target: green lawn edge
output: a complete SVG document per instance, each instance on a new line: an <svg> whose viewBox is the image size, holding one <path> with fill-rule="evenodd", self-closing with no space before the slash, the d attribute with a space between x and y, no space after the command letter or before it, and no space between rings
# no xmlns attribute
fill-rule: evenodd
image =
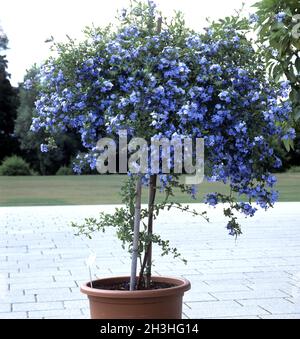
<svg viewBox="0 0 300 339"><path fill-rule="evenodd" d="M44 206L67 205L96 205L117 204L121 203L119 194L121 185L126 176L114 175L94 175L90 176L42 176L20 177L8 177L0 176L0 207L17 206ZM284 202L300 202L300 173L285 173L277 175L278 181L276 188L279 192L279 201ZM178 191L173 201L183 203L199 203L203 202L203 196L210 192L229 192L228 186L218 183L211 183L205 182L199 186L199 197L195 200L184 194ZM144 189L143 202L146 203L147 199L147 191ZM158 201L163 199L163 194L158 193Z"/></svg>

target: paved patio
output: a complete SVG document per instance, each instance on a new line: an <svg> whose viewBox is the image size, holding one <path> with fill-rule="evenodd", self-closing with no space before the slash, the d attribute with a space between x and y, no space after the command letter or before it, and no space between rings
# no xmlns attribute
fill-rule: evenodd
<svg viewBox="0 0 300 339"><path fill-rule="evenodd" d="M163 213L156 224L156 229L174 244L188 260L188 266L169 257L157 258L154 269L156 273L174 276L182 275L191 280L192 290L186 294L184 306L184 318L226 318L269 319L300 318L300 203L278 203L274 209L268 212L259 212L255 218L246 219L243 223L244 235L236 241L228 236L220 208L210 210L211 224L180 212ZM130 267L128 254L123 251L112 231L98 235L92 240L75 237L69 221L80 220L88 216L97 216L100 210L113 211L113 206L73 206L69 207L46 207L0 208L0 318L89 318L87 299L79 293L79 285L90 277L84 261L92 250L97 253L97 265L93 273L100 277L116 275L128 275ZM203 205L197 205L198 209L203 209Z"/></svg>

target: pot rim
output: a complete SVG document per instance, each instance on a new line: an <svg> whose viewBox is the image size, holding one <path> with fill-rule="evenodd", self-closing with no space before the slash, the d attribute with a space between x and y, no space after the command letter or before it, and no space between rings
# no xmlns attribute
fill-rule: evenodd
<svg viewBox="0 0 300 339"><path fill-rule="evenodd" d="M141 298L151 298L169 296L177 294L183 294L191 288L191 283L187 279L183 278L179 278L160 276L155 276L150 279L157 282L173 284L177 286L163 289L151 290L127 291L121 291L103 290L89 287L90 282L81 285L80 290L82 293L88 295L89 297L110 298L136 299ZM131 279L127 276L119 276L115 277L104 278L95 280L93 282L106 281L112 281L117 282L126 280Z"/></svg>

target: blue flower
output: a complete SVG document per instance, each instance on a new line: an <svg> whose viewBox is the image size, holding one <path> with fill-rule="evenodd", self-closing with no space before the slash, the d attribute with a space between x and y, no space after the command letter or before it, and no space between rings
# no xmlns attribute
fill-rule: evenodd
<svg viewBox="0 0 300 339"><path fill-rule="evenodd" d="M140 102L140 100L139 93L135 91L133 91L130 95L130 101L132 104L136 104Z"/></svg>
<svg viewBox="0 0 300 339"><path fill-rule="evenodd" d="M48 151L49 150L47 145L43 144L41 144L40 147L41 152L43 153L47 153Z"/></svg>
<svg viewBox="0 0 300 339"><path fill-rule="evenodd" d="M222 69L220 65L218 64L212 64L214 65L210 66L210 71L214 72L214 73L218 74L222 73Z"/></svg>
<svg viewBox="0 0 300 339"><path fill-rule="evenodd" d="M224 120L224 117L222 115L216 114L214 116L213 114L212 121L212 122L218 124L222 124Z"/></svg>
<svg viewBox="0 0 300 339"><path fill-rule="evenodd" d="M282 23L286 16L286 13L284 12L279 12L279 13L275 15L275 19L276 19L278 23Z"/></svg>
<svg viewBox="0 0 300 339"><path fill-rule="evenodd" d="M56 80L59 82L62 82L64 79L64 75L62 70L59 70Z"/></svg>
<svg viewBox="0 0 300 339"><path fill-rule="evenodd" d="M130 119L134 121L137 117L137 113L135 112L134 112L130 114Z"/></svg>
<svg viewBox="0 0 300 339"><path fill-rule="evenodd" d="M31 79L27 79L24 83L23 85L24 89L29 90L32 88L33 84Z"/></svg>
<svg viewBox="0 0 300 339"><path fill-rule="evenodd" d="M255 14L251 14L249 17L249 23L252 24L258 22L259 18L259 17L258 15L254 13Z"/></svg>
<svg viewBox="0 0 300 339"><path fill-rule="evenodd" d="M273 49L272 48L271 53L274 58L277 58L279 54L279 52L277 50Z"/></svg>
<svg viewBox="0 0 300 339"><path fill-rule="evenodd" d="M226 102L229 103L231 102L231 98L229 92L227 91L222 91L219 95L219 97L221 100Z"/></svg>
<svg viewBox="0 0 300 339"><path fill-rule="evenodd" d="M194 185L192 185L191 188L191 195L193 199L196 199L196 194L197 196L198 191L197 187Z"/></svg>
<svg viewBox="0 0 300 339"><path fill-rule="evenodd" d="M243 132L241 133L246 133L247 131L247 127L245 122L241 122L237 124L236 124L234 128L235 128L236 131L240 133Z"/></svg>
<svg viewBox="0 0 300 339"><path fill-rule="evenodd" d="M266 180L269 187L273 187L277 182L277 178L273 175L269 175L267 178L267 180Z"/></svg>
<svg viewBox="0 0 300 339"><path fill-rule="evenodd" d="M283 135L282 140L294 140L296 137L296 132L294 128L290 128L286 133L286 134Z"/></svg>
<svg viewBox="0 0 300 339"><path fill-rule="evenodd" d="M252 207L250 204L246 203L239 203L239 208L241 209L242 213L243 213L247 216L253 217L255 214L257 210L257 209Z"/></svg>
<svg viewBox="0 0 300 339"><path fill-rule="evenodd" d="M282 163L281 159L280 159L277 157L275 157L275 161L273 166L277 169L282 167Z"/></svg>
<svg viewBox="0 0 300 339"><path fill-rule="evenodd" d="M101 88L101 91L104 92L110 91L113 87L113 86L112 82L108 81L104 81Z"/></svg>
<svg viewBox="0 0 300 339"><path fill-rule="evenodd" d="M216 193L211 193L206 195L205 203L210 205L211 206L215 207L218 203L218 194Z"/></svg>
<svg viewBox="0 0 300 339"><path fill-rule="evenodd" d="M257 92L253 93L253 94L251 98L251 102L254 102L259 100L260 96L261 95Z"/></svg>
<svg viewBox="0 0 300 339"><path fill-rule="evenodd" d="M85 108L86 108L86 103L82 101L77 103L76 102L75 106L77 109L82 110Z"/></svg>

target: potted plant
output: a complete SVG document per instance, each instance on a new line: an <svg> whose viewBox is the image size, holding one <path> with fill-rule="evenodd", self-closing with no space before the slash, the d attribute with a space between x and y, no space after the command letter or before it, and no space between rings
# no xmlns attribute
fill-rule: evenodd
<svg viewBox="0 0 300 339"><path fill-rule="evenodd" d="M201 213L187 206L174 203L172 197L178 189L196 198L196 186L181 180L179 163L186 159L195 159L201 152L201 147L194 149L186 140L205 140L205 167L207 180L229 183L230 191L228 195L215 192L208 194L205 201L208 205L224 204L224 216L228 218L227 227L231 235L236 236L242 233L235 212L240 212L248 216L254 216L257 205L267 210L275 201L278 195L273 189L276 179L269 171L281 165L272 147L274 139L293 138L294 131L288 128L290 106L286 100L289 89L288 84L276 85L267 78L263 66L263 55L253 47L252 41L246 39L247 20L236 17L214 24L203 33L197 33L187 28L181 14L177 13L172 20L163 19L152 2L145 3L134 1L129 9L121 13L119 26L113 27L86 29L87 38L82 44L72 40L64 44L55 44L57 55L46 61L40 72L40 95L35 107L37 112L32 124L32 131L45 130L48 134L47 143L40 146L44 153L55 146L55 134L62 131L75 130L81 135L82 144L86 151L78 155L74 168L78 174L87 163L101 172L128 173L128 178L122 189L122 201L125 207L117 208L114 214L101 214L99 219L87 219L83 225L72 224L82 234L91 237L93 233L111 226L116 228L117 234L124 246L128 245L132 258L131 276L92 281L82 286L81 291L89 296L92 318L181 318L183 294L190 288L190 283L184 279L152 276L152 248L154 244L160 246L163 255L168 254L181 258L180 252L154 231L153 223L161 210L174 208L207 218L206 213ZM168 151L160 146L153 149L153 142L176 141ZM141 206L141 193L143 189L149 190L148 207ZM165 193L165 200L159 203L155 201L158 188ZM178 144L185 153L179 156L175 151ZM138 259L141 267L138 275L137 270ZM159 159L155 166L150 160ZM117 147L119 163L115 160ZM187 173L192 166L184 166ZM248 202L239 202L242 196Z"/></svg>

